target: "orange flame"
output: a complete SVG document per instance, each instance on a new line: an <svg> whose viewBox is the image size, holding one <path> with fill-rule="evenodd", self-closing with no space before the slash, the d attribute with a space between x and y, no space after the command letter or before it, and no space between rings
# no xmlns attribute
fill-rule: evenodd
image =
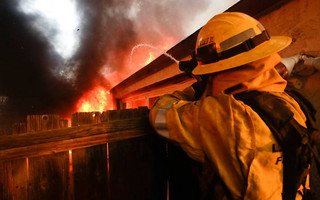
<svg viewBox="0 0 320 200"><path fill-rule="evenodd" d="M152 62L155 58L154 54L151 52L149 52L149 58L143 63L146 65L147 65Z"/></svg>
<svg viewBox="0 0 320 200"><path fill-rule="evenodd" d="M128 74L129 75L152 62L155 59L169 49L175 44L175 40L171 37L167 37L167 38L161 40L156 44L154 46L156 49L145 47L138 48L134 53L131 62L127 68Z"/></svg>
<svg viewBox="0 0 320 200"><path fill-rule="evenodd" d="M103 87L99 86L96 86L95 88L87 92L78 100L76 108L77 108L77 112L91 112L95 111L104 112L102 111L113 109L112 101L112 97L109 91L106 91Z"/></svg>
<svg viewBox="0 0 320 200"><path fill-rule="evenodd" d="M101 86L97 86L84 94L78 101L76 105L76 112L91 112L98 111L102 112L106 110L110 110L113 109L113 105L112 96L109 91L107 91ZM135 53L133 62L131 63L127 60L128 67L120 71L116 71L109 73L104 74L105 78L109 80L112 84L117 84L124 78L128 76L138 70L142 67L150 63L157 57L163 53L154 49L142 48ZM160 41L157 46L164 51L168 50L175 42L173 38L169 37L165 39ZM142 102L132 102L132 107L144 106Z"/></svg>

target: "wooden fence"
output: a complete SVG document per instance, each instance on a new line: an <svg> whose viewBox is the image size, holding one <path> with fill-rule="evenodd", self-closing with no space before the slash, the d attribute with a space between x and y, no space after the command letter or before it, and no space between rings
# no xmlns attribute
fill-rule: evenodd
<svg viewBox="0 0 320 200"><path fill-rule="evenodd" d="M72 127L26 133L9 136L1 136L0 141L0 200L44 200L48 199L61 200L88 200L93 199L98 200L102 199L119 200L195 199L199 198L201 190L199 182L201 174L201 167L185 155L179 148L168 143L156 135L148 122L148 109L143 107L138 109L114 110L101 113L75 113L72 117Z"/></svg>

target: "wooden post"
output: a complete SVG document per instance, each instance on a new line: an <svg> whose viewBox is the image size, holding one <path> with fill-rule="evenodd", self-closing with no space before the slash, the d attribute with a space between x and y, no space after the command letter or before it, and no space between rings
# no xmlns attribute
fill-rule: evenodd
<svg viewBox="0 0 320 200"><path fill-rule="evenodd" d="M91 147L81 149L77 149L72 152L73 171L74 181L74 191L75 191L74 195L75 199L107 199L108 188L108 177L107 172L108 174L107 157L107 147L104 143L103 145L99 145Z"/></svg>
<svg viewBox="0 0 320 200"><path fill-rule="evenodd" d="M101 113L99 112L79 112L72 114L71 118L72 126L72 127L77 126L83 125L86 124L96 124L101 122Z"/></svg>
<svg viewBox="0 0 320 200"><path fill-rule="evenodd" d="M60 128L67 128L68 126L68 120L62 119L60 121Z"/></svg>
<svg viewBox="0 0 320 200"><path fill-rule="evenodd" d="M27 196L27 169L26 160L27 159L23 158L21 159L2 161L0 161L0 199L8 200L11 199L28 199Z"/></svg>
<svg viewBox="0 0 320 200"><path fill-rule="evenodd" d="M45 114L43 115L28 115L27 118L27 132L35 132L39 131L55 129L60 128L60 117L59 115Z"/></svg>
<svg viewBox="0 0 320 200"><path fill-rule="evenodd" d="M132 109L114 110L109 110L102 113L101 118L101 122L106 122L119 120L128 119L144 118L148 118L149 111L148 107L140 107L137 109Z"/></svg>
<svg viewBox="0 0 320 200"><path fill-rule="evenodd" d="M16 134L26 133L27 131L27 127L26 123L14 123L12 133L12 135L18 135Z"/></svg>
<svg viewBox="0 0 320 200"><path fill-rule="evenodd" d="M69 183L70 173L69 169L68 152L62 152L49 155L29 158L28 165L29 170L28 175L28 198L23 199L42 199L51 200L64 199L68 199L68 195L73 193L73 191L69 191Z"/></svg>
<svg viewBox="0 0 320 200"><path fill-rule="evenodd" d="M153 129L148 129L146 124L146 132L151 133L144 137L134 138L120 141L112 142L108 144L109 149L108 170L110 174L110 183L108 186L109 191L108 195L110 200L121 199L156 199L154 200L166 199L166 185L167 177L165 167L165 143L156 139L156 134L152 134ZM132 120L141 119L148 125L148 117L149 109L146 107L139 107L138 109L110 110L102 114L102 120L120 122L124 120Z"/></svg>
<svg viewBox="0 0 320 200"><path fill-rule="evenodd" d="M120 110L110 110L103 112L101 118L101 122L106 122L118 120L120 119Z"/></svg>

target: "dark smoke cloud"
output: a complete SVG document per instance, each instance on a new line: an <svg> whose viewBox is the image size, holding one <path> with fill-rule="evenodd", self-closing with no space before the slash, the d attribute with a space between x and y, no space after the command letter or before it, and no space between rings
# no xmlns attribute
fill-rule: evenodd
<svg viewBox="0 0 320 200"><path fill-rule="evenodd" d="M0 4L0 92L0 96L4 96L8 97L8 103L0 108L0 125L9 124L13 121L20 121L25 118L26 114L49 113L57 113L59 108L61 115L66 107L65 101L70 100L70 96L74 95L74 89L66 82L54 76L51 72L52 67L61 64L63 60L54 52L52 47L42 35L38 32L30 27L27 22L33 21L37 16L26 16L17 11L17 1L3 0Z"/></svg>
<svg viewBox="0 0 320 200"><path fill-rule="evenodd" d="M75 54L75 56L71 59L78 62L78 69L76 75L76 86L79 90L86 91L98 82L100 84L110 88L110 85L101 74L102 67L106 65L108 61L112 61L112 65L108 66L115 70L124 67L123 58L128 55L123 53L127 53L133 45L137 39L136 34L133 29L133 21L127 19L124 13L116 8L121 7L123 11L127 10L130 5L129 1L118 2L116 1L93 1L79 0L77 5L81 13L81 20L83 23L83 28L81 38L81 46Z"/></svg>
<svg viewBox="0 0 320 200"><path fill-rule="evenodd" d="M109 71L122 70L125 66L125 58L129 56L133 46L140 43L148 43L155 44L163 37L171 37L178 42L185 37L183 33L183 25L190 23L190 13L194 14L204 9L209 0L201 1L201 5L198 1L169 0L157 1L145 0L141 1L135 0L76 0L77 8L81 16L81 26L79 24L80 46L70 60L66 61L57 53L47 39L37 30L29 25L40 17L36 15L26 15L18 10L18 0L1 0L0 9L0 96L9 97L5 105L0 105L0 129L13 122L21 121L26 118L26 114L54 113L66 116L70 116L77 100L84 93L98 83L109 89L111 84L100 73L103 68L108 67ZM70 81L53 72L58 68L67 71L74 71L74 80ZM138 12L131 15L127 13L134 5ZM55 36L55 29L51 28L51 34Z"/></svg>
<svg viewBox="0 0 320 200"><path fill-rule="evenodd" d="M89 80L93 80L100 76L99 73L102 67L107 66L111 72L115 70L122 71L126 66L125 60L130 56L131 50L134 46L140 43L148 43L156 46L161 42L163 38L169 37L178 42L186 37L184 34L184 28L194 20L191 16L204 10L210 1L208 0L196 1L174 0L164 0L160 1L146 0L110 0L106 1L96 0L92 1L80 0L77 2L79 10L82 11L82 19L84 27L82 34L81 47L73 58L75 60L81 61L79 68L77 81L81 88L86 87L90 87ZM137 12L131 17L129 11L134 8ZM82 77L89 73L91 76Z"/></svg>

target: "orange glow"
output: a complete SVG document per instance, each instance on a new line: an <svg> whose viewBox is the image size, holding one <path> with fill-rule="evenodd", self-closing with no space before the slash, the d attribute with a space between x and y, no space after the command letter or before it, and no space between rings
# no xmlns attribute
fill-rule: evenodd
<svg viewBox="0 0 320 200"><path fill-rule="evenodd" d="M153 44L150 46L154 46L154 48L146 47L143 46L139 48L135 51L133 56L131 65L129 68L135 68L132 70L136 71L148 64L150 63L159 56L161 55L172 47L174 46L175 42L173 38L169 37L166 38L161 40L159 40L157 44Z"/></svg>
<svg viewBox="0 0 320 200"><path fill-rule="evenodd" d="M174 38L170 37L166 37L166 38L158 40L157 42L150 45L146 42L144 47L143 43L138 44L131 49L135 51L130 52L127 57L122 57L124 58L123 63L125 67L110 72L107 70L104 71L103 74L106 80L108 80L112 84L111 88L118 84L123 80L127 78L131 75L147 65L166 52L172 47L173 47L176 42ZM145 99L141 99L143 100L139 100L132 102L127 102L127 108L136 108L140 106L148 106ZM82 103L82 107L86 107L86 103Z"/></svg>
<svg viewBox="0 0 320 200"><path fill-rule="evenodd" d="M87 92L78 100L77 105L77 112L92 112L96 111L103 112L103 111L113 109L112 101L112 97L109 91L106 91L103 87L99 86L98 86L93 89Z"/></svg>
<svg viewBox="0 0 320 200"><path fill-rule="evenodd" d="M69 150L69 190L72 191L74 190L73 184L74 180L73 171L73 165L72 154L72 150ZM71 198L69 199L74 199L71 195Z"/></svg>
<svg viewBox="0 0 320 200"><path fill-rule="evenodd" d="M71 117L65 117L66 120L68 120L68 127L71 127Z"/></svg>
<svg viewBox="0 0 320 200"><path fill-rule="evenodd" d="M155 57L152 52L149 52L149 57L145 62L144 64L147 65L152 62L155 58Z"/></svg>
<svg viewBox="0 0 320 200"><path fill-rule="evenodd" d="M122 61L124 66L126 66L113 71L106 69L101 72L105 78L111 85L113 87L137 71L150 63L158 57L173 47L176 42L174 38L170 37L166 37L165 39L161 39L151 45L155 47L151 48L146 46L142 46L136 49L132 55L129 54L132 52L123 52L119 54L125 54L128 56L124 56ZM113 109L113 105L112 96L109 91L105 91L102 87L97 87L83 95L77 104L77 112L103 111ZM135 108L139 106L145 106L145 100L137 102L128 102L129 107Z"/></svg>
<svg viewBox="0 0 320 200"><path fill-rule="evenodd" d="M161 42L161 47L162 49L167 51L168 50L172 47L174 46L175 42L173 38L169 37L167 38L162 41Z"/></svg>

